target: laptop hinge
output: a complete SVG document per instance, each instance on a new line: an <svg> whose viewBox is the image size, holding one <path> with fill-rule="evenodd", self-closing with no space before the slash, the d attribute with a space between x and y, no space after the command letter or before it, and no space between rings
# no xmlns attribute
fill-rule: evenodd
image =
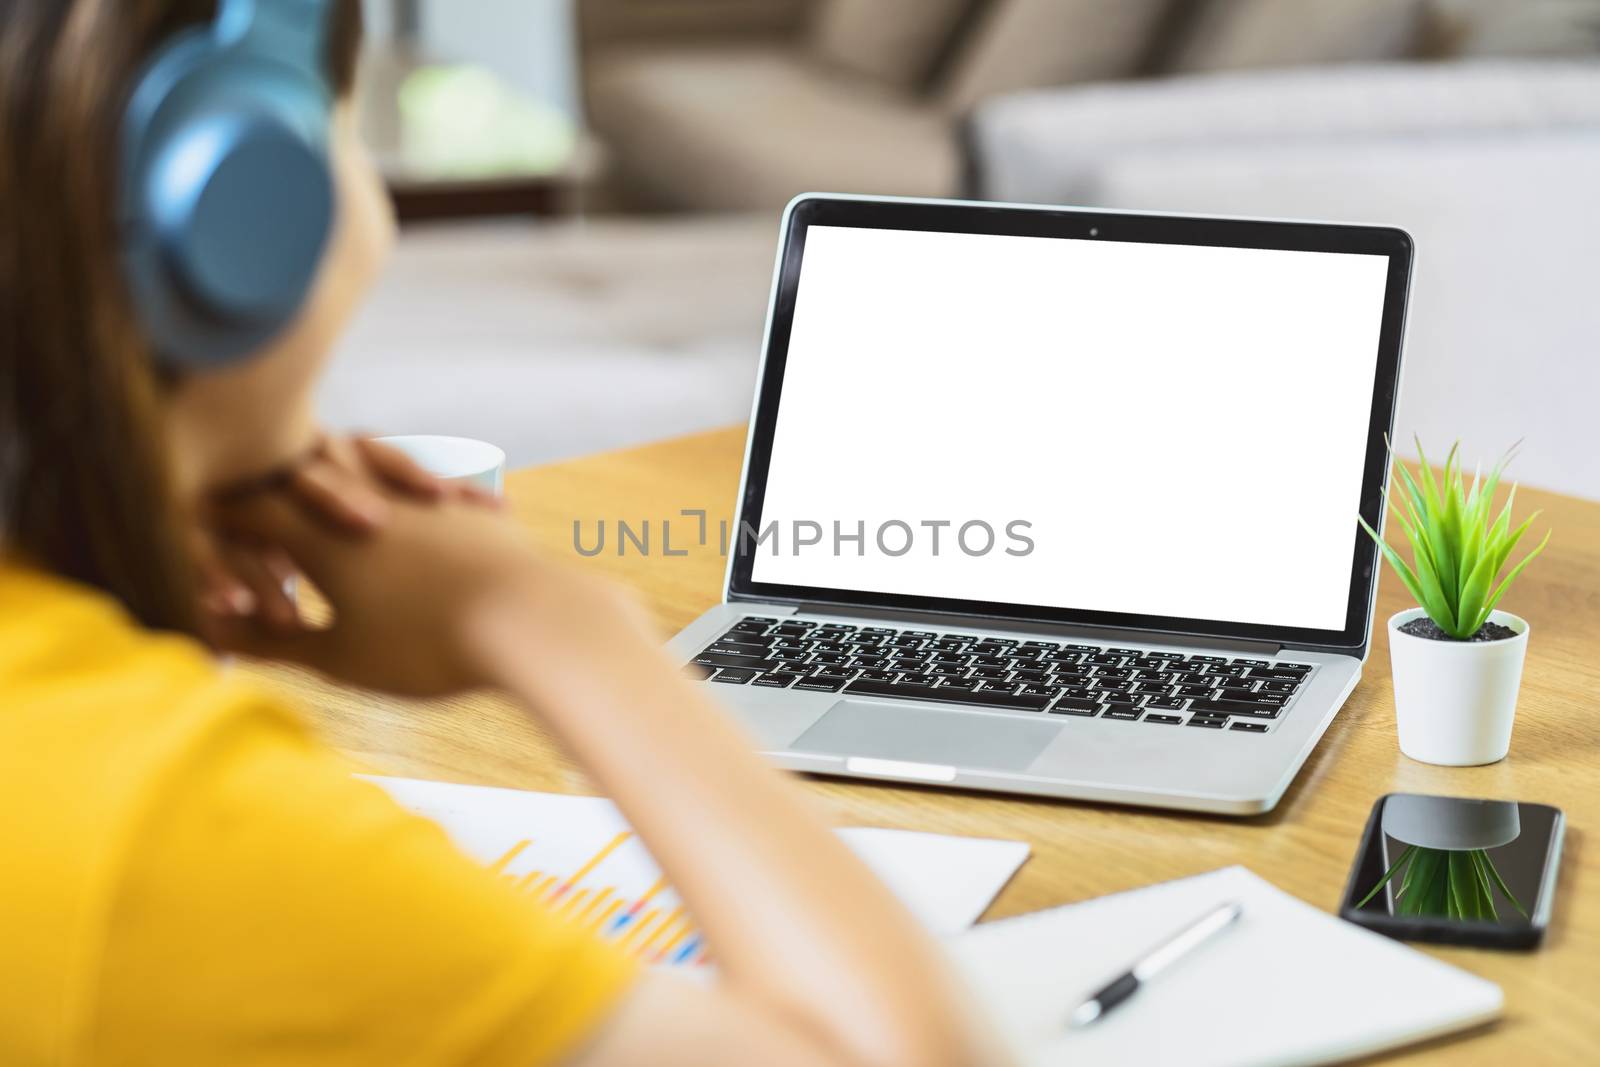
<svg viewBox="0 0 1600 1067"><path fill-rule="evenodd" d="M817 601L784 602L764 599L737 597L734 602L790 607L798 615L818 615L957 629L964 627L1031 635L1074 637L1113 642L1118 640L1178 644L1188 647L1270 656L1279 654L1284 646L1276 642L1201 636L1169 631L1110 627L1095 627L1020 619L1000 618L965 612L926 612Z"/></svg>

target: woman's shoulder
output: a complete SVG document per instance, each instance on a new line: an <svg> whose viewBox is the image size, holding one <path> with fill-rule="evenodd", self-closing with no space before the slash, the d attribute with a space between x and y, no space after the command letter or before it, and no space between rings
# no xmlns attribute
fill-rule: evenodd
<svg viewBox="0 0 1600 1067"><path fill-rule="evenodd" d="M60 1003L74 995L72 969L60 954L100 931L125 869L137 860L150 825L178 806L198 803L197 770L241 744L296 748L304 745L297 719L269 695L227 674L197 641L142 629L108 596L59 578L0 562L0 812L0 853L13 876L7 883L8 906L0 916L0 971L50 976L66 985L51 990L43 980L35 991L42 1002Z"/></svg>
<svg viewBox="0 0 1600 1067"><path fill-rule="evenodd" d="M275 699L224 670L204 646L187 636L153 632L138 625L113 599L95 590L64 579L0 562L0 739L0 753L31 746L36 754L57 740L86 753L102 736L129 755L145 748L153 753L187 730L205 730L231 715L272 714Z"/></svg>
<svg viewBox="0 0 1600 1067"><path fill-rule="evenodd" d="M141 629L110 597L59 578L0 563L0 811L29 811L30 820L0 819L0 855L15 856L51 840L80 842L86 854L105 842L141 803L206 747L231 734L268 732L288 738L303 732L298 718L277 698L222 669L204 647L189 638ZM26 827L49 828L49 835L36 835ZM16 832L30 840L3 841ZM55 849L56 863L68 857Z"/></svg>

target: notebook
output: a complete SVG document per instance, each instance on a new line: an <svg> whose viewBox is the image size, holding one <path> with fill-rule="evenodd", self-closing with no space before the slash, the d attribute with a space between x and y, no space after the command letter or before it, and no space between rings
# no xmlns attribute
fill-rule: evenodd
<svg viewBox="0 0 1600 1067"><path fill-rule="evenodd" d="M1095 1064L1274 1065L1323 1063L1363 1055L1488 1022L1502 1010L1500 987L1311 907L1239 866L1189 878L978 927L950 942L956 960L1030 1067ZM1067 1031L1066 1013L1146 951L1211 908L1231 899L1243 903L1241 920L1154 979L1132 999L1090 1027Z"/></svg>

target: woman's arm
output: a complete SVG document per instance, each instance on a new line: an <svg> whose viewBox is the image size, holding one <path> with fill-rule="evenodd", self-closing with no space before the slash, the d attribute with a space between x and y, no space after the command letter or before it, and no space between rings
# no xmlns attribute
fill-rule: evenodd
<svg viewBox="0 0 1600 1067"><path fill-rule="evenodd" d="M731 1056L730 1040L792 1043L794 1062L935 1066L997 1062L938 951L901 905L821 821L796 783L758 761L746 736L666 659L650 629L609 590L570 573L550 571L541 580L547 595L560 588L560 614L501 604L475 621L472 637L499 683L534 709L637 828L704 930L725 979L721 988L709 993L670 982L641 994L584 1062L593 1065L632 1063L630 1048L648 1041L654 1064L671 1048L685 1064L713 1063L718 1050L733 1063L776 1062L777 1047ZM528 658L531 647L562 650L562 655Z"/></svg>
<svg viewBox="0 0 1600 1067"><path fill-rule="evenodd" d="M327 631L286 635L241 630L222 635L222 643L245 651L298 661L356 683L424 696L490 684L514 695L550 728L627 815L703 927L722 976L710 989L659 976L646 978L580 1059L583 1067L630 1063L848 1065L863 1067L939 1067L1002 1062L927 934L812 811L795 783L760 762L733 723L667 659L640 613L609 586L534 556L521 530L505 516L450 502L431 506L395 497L383 526L359 540L329 530L286 492L262 492L234 502L225 515L233 535L284 549L326 594L337 616Z"/></svg>

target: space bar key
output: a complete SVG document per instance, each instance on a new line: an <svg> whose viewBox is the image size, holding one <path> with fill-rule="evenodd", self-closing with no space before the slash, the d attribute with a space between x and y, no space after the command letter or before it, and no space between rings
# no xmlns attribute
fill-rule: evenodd
<svg viewBox="0 0 1600 1067"><path fill-rule="evenodd" d="M1004 693L951 690L919 685L905 685L880 681L856 680L847 685L844 691L851 694L963 704L972 706L1036 711L1043 710L1050 701L1046 696L1023 696Z"/></svg>

